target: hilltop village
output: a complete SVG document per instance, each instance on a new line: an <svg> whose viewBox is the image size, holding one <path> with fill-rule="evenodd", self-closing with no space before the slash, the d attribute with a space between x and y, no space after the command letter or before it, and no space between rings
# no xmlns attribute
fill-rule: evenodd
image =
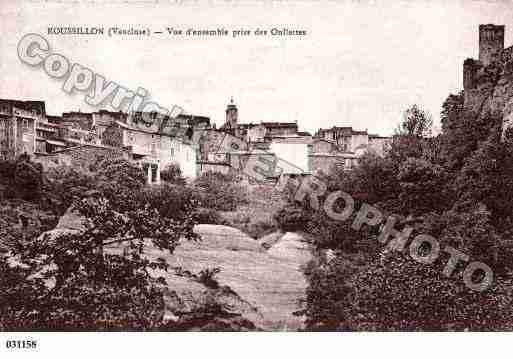
<svg viewBox="0 0 513 359"><path fill-rule="evenodd" d="M334 165L350 170L361 155L369 151L383 156L391 145L392 138L354 129L350 126L321 128L314 134L300 130L298 122L275 122L245 123L240 121L238 108L232 98L225 109L225 122L218 129L209 117L190 114L180 114L177 119L181 126L179 133L166 131L154 126L147 126L140 118L144 115L139 112L124 113L101 110L94 112L65 112L58 116L47 114L44 101L29 101L0 99L0 159L14 159L23 154L29 155L31 159L42 164L46 168L62 165L85 167L99 155L121 156L140 165L146 173L148 183L160 183L160 171L173 164L178 165L184 177L193 179L207 172L231 173L240 170L242 165L255 156L281 162L281 171L268 180L277 180L280 175L306 175L328 172ZM465 59L463 66L464 110L479 118L496 120L502 127L502 135L513 125L513 86L512 69L513 45L505 49L504 42L505 25L484 24L479 26L479 59ZM236 149L225 149L222 145L227 135L237 138L240 146Z"/></svg>
<svg viewBox="0 0 513 359"><path fill-rule="evenodd" d="M319 129L315 135L300 130L297 122L262 122L257 124L240 122L238 109L232 98L226 109L226 122L217 129L208 116L178 115L185 137L141 124L141 112L124 113L101 110L94 112L65 112L60 116L47 115L44 101L27 101L0 99L0 159L14 159L24 153L47 168L54 166L65 165L84 167L99 155L122 156L139 164L147 175L148 183L159 183L161 170L172 164L178 165L184 177L192 179L208 171L227 173L235 170L252 156L265 156L274 160L278 158L287 164L279 174L306 175L329 170L331 166L343 166L346 170L355 165L356 159L367 151L373 151L380 155L385 153L392 139L356 130L351 127L334 127L327 129ZM228 133L241 141L243 147L236 150L222 150L220 144Z"/></svg>
<svg viewBox="0 0 513 359"><path fill-rule="evenodd" d="M0 282L4 310L0 311L0 330L125 331L333 331L340 332L427 331L513 331L513 47L504 47L504 26L479 25L479 56L475 59L460 58L457 70L462 76L463 91L448 94L441 107L441 133L431 137L432 118L418 104L407 109L394 137L378 136L358 128L333 126L308 133L296 122L248 122L233 98L225 105L223 121L216 123L209 117L190 113L167 117L154 112L65 112L58 116L48 114L44 101L0 100L0 262L6 280ZM255 181L247 170L255 168L256 161L273 168ZM307 184L313 192L292 191L297 184Z"/></svg>

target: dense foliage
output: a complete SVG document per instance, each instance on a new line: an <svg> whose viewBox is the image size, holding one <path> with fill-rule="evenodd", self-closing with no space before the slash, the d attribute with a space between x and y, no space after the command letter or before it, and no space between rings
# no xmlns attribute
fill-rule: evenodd
<svg viewBox="0 0 513 359"><path fill-rule="evenodd" d="M148 255L149 246L171 254L181 239L197 239L192 230L195 222L196 201L191 191L165 184L158 187L145 187L144 175L139 168L122 159L101 159L85 172L62 167L47 174L45 187L40 189L37 205L59 215L73 213L82 218L82 229L74 231L57 229L42 236L23 229L5 248L0 258L1 275L0 280L0 330L151 330L171 325L164 322L164 307L163 292L165 281L155 270L168 270L165 258ZM18 164L15 173L30 183L39 183L26 174L26 168ZM32 192L40 187L28 187Z"/></svg>
<svg viewBox="0 0 513 359"><path fill-rule="evenodd" d="M229 175L218 172L208 172L203 174L195 180L194 187L198 194L201 207L222 211L234 211L239 205L248 203L247 198L248 195L245 187L238 183L237 178L233 175Z"/></svg>
<svg viewBox="0 0 513 359"><path fill-rule="evenodd" d="M160 174L161 176L161 180L167 182L175 184L185 184L185 180L183 176L182 177L182 172L178 164L171 164L166 167Z"/></svg>
<svg viewBox="0 0 513 359"><path fill-rule="evenodd" d="M314 235L313 245L319 255L306 271L309 281L306 315L308 328L324 330L491 330L510 329L513 323L511 304L513 254L509 240L513 227L513 141L508 133L502 140L495 120L467 112L463 106L463 93L448 96L442 111L442 133L436 137L430 137L431 116L417 106L407 109L388 153L383 158L370 153L361 157L358 165L353 171L332 171L325 180L328 194L339 189L349 193L355 201L355 213L346 221L332 220L322 209L314 211L306 200L302 203L291 200L280 214L282 226L299 226ZM413 230L410 240L417 234L428 234L437 239L441 247L451 246L468 255L472 261L481 261L493 268L495 279L491 288L483 292L472 291L465 286L462 277L463 268L458 267L449 279L442 273L449 256L444 252L434 264L419 264L408 255L408 242L403 252L394 251L377 241L381 226L365 226L357 232L350 226L363 202L379 209L385 218L393 214L396 219L395 229L402 230L407 223Z"/></svg>

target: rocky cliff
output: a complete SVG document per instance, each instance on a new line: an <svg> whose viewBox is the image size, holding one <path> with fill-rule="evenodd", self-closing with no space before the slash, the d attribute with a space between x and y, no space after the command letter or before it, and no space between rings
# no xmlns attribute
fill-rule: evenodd
<svg viewBox="0 0 513 359"><path fill-rule="evenodd" d="M502 134L508 128L513 126L513 60L509 60L504 62L496 62L484 67L480 67L475 74L474 80L471 87L465 89L465 99L464 110L470 115L479 120L486 120L495 122Z"/></svg>

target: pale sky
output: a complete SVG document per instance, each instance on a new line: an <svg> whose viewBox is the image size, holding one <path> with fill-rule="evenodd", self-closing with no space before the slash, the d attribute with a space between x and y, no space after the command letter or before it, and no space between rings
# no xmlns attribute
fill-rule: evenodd
<svg viewBox="0 0 513 359"><path fill-rule="evenodd" d="M26 33L38 33L47 38L53 52L59 53L132 90L142 87L148 90L153 100L166 107L181 106L188 112L208 116L219 125L224 122L224 109L232 95L239 109L240 122L281 121L298 121L301 129L314 131L320 127L347 126L389 136L400 120L402 111L415 102L433 113L437 127L442 103L449 93L457 93L462 87L462 64L465 58L478 56L478 26L482 23L506 24L506 46L513 45L513 1L348 1L328 2L298 1L184 2L176 4L165 1L72 1L22 1L0 0L0 98L45 100L49 115L73 110L94 111L84 101L84 92L70 96L61 91L62 81L50 78L41 67L31 68L17 58L17 43ZM163 32L166 26L185 29L259 29L283 28L307 30L307 37L270 37L223 38L205 37L174 38L165 34L146 37L103 37L68 35L47 35L48 26L140 27Z"/></svg>

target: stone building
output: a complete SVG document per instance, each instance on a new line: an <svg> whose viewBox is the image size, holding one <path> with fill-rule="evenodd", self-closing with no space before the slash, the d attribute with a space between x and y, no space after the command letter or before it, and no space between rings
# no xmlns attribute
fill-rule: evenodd
<svg viewBox="0 0 513 359"><path fill-rule="evenodd" d="M487 25L479 25L479 59L480 63L484 66L488 66L493 62L498 60L502 54L504 47L504 42L505 26L503 25L485 24Z"/></svg>
<svg viewBox="0 0 513 359"><path fill-rule="evenodd" d="M391 137L386 136L382 136L375 134L368 134L368 140L367 149L381 156L384 156L389 150L392 144L393 138Z"/></svg>
<svg viewBox="0 0 513 359"><path fill-rule="evenodd" d="M12 160L23 154L33 155L36 149L36 123L46 117L44 101L23 101L4 99L0 99L0 158Z"/></svg>
<svg viewBox="0 0 513 359"><path fill-rule="evenodd" d="M356 131L349 127L333 127L329 129L322 129L314 136L307 132L299 131L297 122L262 122L258 124L244 124L238 123L239 117L237 108L232 99L226 110L226 120L219 130L211 129L204 132L199 142L200 155L198 164L201 172L216 171L226 173L230 171L236 173L246 168L246 164L261 161L272 163L278 173L272 173L272 177L283 175L290 175L294 176L315 174L321 171L327 173L335 166L349 169L356 165L358 157L368 151L373 151L382 156L386 153L392 138L369 134L365 131Z"/></svg>
<svg viewBox="0 0 513 359"><path fill-rule="evenodd" d="M276 158L277 164L279 166L281 174L294 174L311 173L309 156L311 151L311 138L307 137L286 137L276 138L271 142L269 150Z"/></svg>
<svg viewBox="0 0 513 359"><path fill-rule="evenodd" d="M359 157L364 153L370 150L381 156L385 154L391 144L392 138L390 137L380 136L373 134L368 134L367 130L363 131L357 131L350 127L339 127L335 126L329 129L319 129L316 135L318 138L322 138L326 140L332 141L338 146L339 150L345 153L352 153Z"/></svg>
<svg viewBox="0 0 513 359"><path fill-rule="evenodd" d="M96 153L118 153L138 164L146 171L149 183L160 183L160 171L172 164L177 164L185 177L194 178L197 174L197 146L186 138L165 133L158 128L143 126L132 126L131 114L101 110L93 113L75 112L66 112L59 116L46 116L44 102L28 101L0 100L0 150L4 158L15 158L21 154L34 155L35 160L49 166L60 164L74 165L83 162L89 151L93 159ZM186 130L209 126L210 120L204 116L182 115Z"/></svg>
<svg viewBox="0 0 513 359"><path fill-rule="evenodd" d="M63 125L59 125L56 121L56 116L47 116L47 118L36 122L36 144L35 155L42 155L50 153L61 150L69 146L67 144L63 139L66 137L66 129ZM51 123L50 118L52 121Z"/></svg>
<svg viewBox="0 0 513 359"><path fill-rule="evenodd" d="M469 116L496 122L501 125L500 129L503 136L509 128L513 127L513 46L504 47L505 25L483 24L479 26L479 51L478 60L469 58L464 61L463 66L464 110Z"/></svg>
<svg viewBox="0 0 513 359"><path fill-rule="evenodd" d="M63 112L60 120L60 124L71 129L84 130L90 131L93 126L93 114L91 113L79 112L81 111L75 112Z"/></svg>
<svg viewBox="0 0 513 359"><path fill-rule="evenodd" d="M504 46L505 25L483 24L479 26L479 49L478 60L469 58L464 61L463 68L463 84L465 96L465 102L471 100L477 89L477 85L490 76L490 72L492 72L496 69L502 67L506 64L511 62L513 58L513 46L506 48Z"/></svg>
<svg viewBox="0 0 513 359"><path fill-rule="evenodd" d="M197 146L191 141L179 137L175 137L164 133L144 130L140 128L135 128L127 126L119 127L122 132L122 141L123 147L129 148L133 156L133 160L143 164L143 166L149 166L153 168L149 182L160 182L160 171L172 164L177 164L180 168L184 176L188 178L195 178L197 174Z"/></svg>
<svg viewBox="0 0 513 359"><path fill-rule="evenodd" d="M316 174L321 172L325 173L329 173L335 165L346 169L350 169L356 164L357 158L355 154L347 151L342 151L338 144L335 141L321 137L314 137L311 143L309 155L309 166L311 173Z"/></svg>
<svg viewBox="0 0 513 359"><path fill-rule="evenodd" d="M232 98L225 111L226 115L225 123L221 126L219 130L241 139L247 142L254 143L272 142L273 137L296 136L306 133L298 133L298 126L297 122L262 122L257 124L249 123L239 123L238 109Z"/></svg>
<svg viewBox="0 0 513 359"><path fill-rule="evenodd" d="M238 110L234 102L232 97L225 111L226 116L226 120L221 129L228 133L232 134L234 136L239 137L240 135L239 130L240 132L238 121Z"/></svg>
<svg viewBox="0 0 513 359"><path fill-rule="evenodd" d="M140 117L148 114L134 113L127 114L120 112L112 112L103 110L91 114L90 132L94 134L94 140L80 143L94 144L128 151L130 159L141 166L147 174L148 183L160 183L160 171L172 164L177 164L180 168L184 177L193 178L197 175L196 157L197 147L191 142L182 137L163 132L159 126L147 125L140 121ZM199 122L204 123L204 120Z"/></svg>

